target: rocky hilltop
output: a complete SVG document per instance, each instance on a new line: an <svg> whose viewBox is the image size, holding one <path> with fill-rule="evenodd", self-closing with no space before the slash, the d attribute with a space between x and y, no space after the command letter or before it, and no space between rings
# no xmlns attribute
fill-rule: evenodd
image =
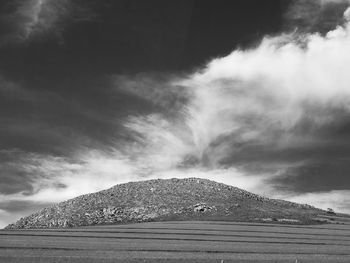
<svg viewBox="0 0 350 263"><path fill-rule="evenodd" d="M186 179L162 179L134 182L117 185L109 189L94 193L83 195L51 206L29 216L23 218L5 228L10 229L43 228L62 228L102 224L115 224L137 222L171 220L220 220L243 221L277 221L291 223L311 223L316 215L325 212L312 206L299 204L281 200L266 198L235 187L204 179L190 178Z"/></svg>

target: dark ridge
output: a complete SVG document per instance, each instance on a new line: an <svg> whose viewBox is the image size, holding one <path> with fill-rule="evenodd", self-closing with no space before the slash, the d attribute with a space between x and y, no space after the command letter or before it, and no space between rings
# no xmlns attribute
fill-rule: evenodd
<svg viewBox="0 0 350 263"><path fill-rule="evenodd" d="M288 224L303 224L318 223L316 217L320 214L326 215L326 212L309 205L301 204L275 199L266 198L235 187L204 179L195 178L179 179L160 179L128 183L117 185L109 189L94 193L83 195L51 206L29 216L22 218L15 223L8 225L6 229L55 228L63 228L94 225L113 224L121 224L137 222L158 221L181 221L185 220L206 221L265 222L274 222Z"/></svg>

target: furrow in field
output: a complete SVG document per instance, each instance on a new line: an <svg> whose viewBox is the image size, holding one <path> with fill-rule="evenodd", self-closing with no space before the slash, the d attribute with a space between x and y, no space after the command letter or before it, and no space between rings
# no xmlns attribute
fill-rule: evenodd
<svg viewBox="0 0 350 263"><path fill-rule="evenodd" d="M271 236L273 235L256 236L244 234L210 233L184 233L164 232L160 233L154 232L125 231L117 232L80 232L48 232L42 231L38 232L30 231L10 231L1 233L0 236L11 238L18 236L21 237L58 237L77 238L81 237L88 238L109 238L140 239L149 239L172 240L187 240L229 242L255 242L286 243L295 244L293 243L304 244L343 245L350 246L350 239L322 238L318 236L314 237L303 237L298 235L290 236Z"/></svg>

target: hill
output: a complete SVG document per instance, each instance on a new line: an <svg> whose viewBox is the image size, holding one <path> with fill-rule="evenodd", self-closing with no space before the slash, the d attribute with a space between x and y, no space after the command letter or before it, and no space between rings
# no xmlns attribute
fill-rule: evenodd
<svg viewBox="0 0 350 263"><path fill-rule="evenodd" d="M45 228L61 228L94 225L99 224L116 224L136 222L178 220L215 220L238 221L277 221L287 223L297 223L302 224L316 222L314 218L318 215L326 212L311 206L275 199L266 198L235 187L204 179L189 178L185 179L161 179L133 182L117 185L109 189L94 193L83 195L51 206L29 216L23 218L5 228L10 229Z"/></svg>

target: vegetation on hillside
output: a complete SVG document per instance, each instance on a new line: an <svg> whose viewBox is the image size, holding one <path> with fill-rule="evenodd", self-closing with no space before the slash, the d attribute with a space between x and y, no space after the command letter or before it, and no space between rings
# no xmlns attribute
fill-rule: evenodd
<svg viewBox="0 0 350 263"><path fill-rule="evenodd" d="M281 200L266 198L235 187L204 179L192 178L185 179L160 179L128 183L117 185L109 189L94 193L83 195L64 202L53 205L29 216L22 218L15 223L7 226L7 229L36 228L73 227L101 224L115 224L135 222L177 220L216 220L239 221L279 221L285 223L310 223L315 222L314 218L318 215L326 212L309 205L299 204Z"/></svg>

